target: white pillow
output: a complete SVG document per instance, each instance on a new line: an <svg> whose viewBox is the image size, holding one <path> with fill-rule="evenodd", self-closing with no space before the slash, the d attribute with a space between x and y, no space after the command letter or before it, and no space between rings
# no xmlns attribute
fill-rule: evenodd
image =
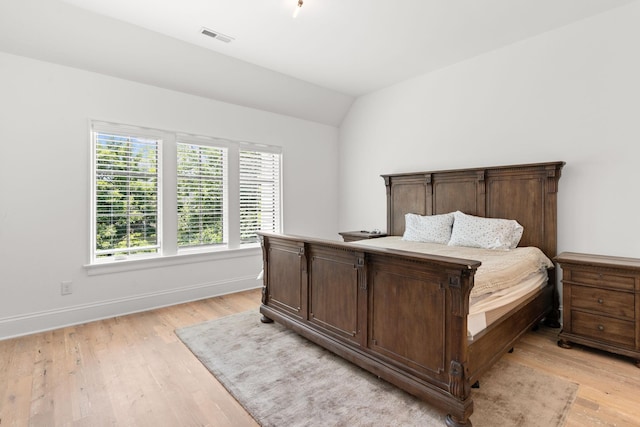
<svg viewBox="0 0 640 427"><path fill-rule="evenodd" d="M475 247L489 249L496 249L507 250L516 248L523 234L523 228L517 221L504 219L479 217L465 214L457 210L454 214L454 220L451 238L447 245L454 246L462 246Z"/></svg>
<svg viewBox="0 0 640 427"><path fill-rule="evenodd" d="M405 231L401 240L446 244L450 241L452 226L454 219L453 213L443 214L439 215L423 216L409 213L405 215Z"/></svg>

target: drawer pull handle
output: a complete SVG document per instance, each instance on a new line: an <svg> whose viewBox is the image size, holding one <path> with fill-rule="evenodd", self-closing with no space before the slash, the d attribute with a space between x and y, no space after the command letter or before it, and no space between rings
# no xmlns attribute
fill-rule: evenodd
<svg viewBox="0 0 640 427"><path fill-rule="evenodd" d="M602 303L604 302L602 298L598 298L597 302L600 304L604 304Z"/></svg>
<svg viewBox="0 0 640 427"><path fill-rule="evenodd" d="M598 330L600 331L604 331L604 325L600 325L602 324L598 325Z"/></svg>

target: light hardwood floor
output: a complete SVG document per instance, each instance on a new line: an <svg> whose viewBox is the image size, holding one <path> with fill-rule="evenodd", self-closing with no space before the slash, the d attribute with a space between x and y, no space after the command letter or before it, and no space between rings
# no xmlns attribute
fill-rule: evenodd
<svg viewBox="0 0 640 427"><path fill-rule="evenodd" d="M19 426L257 426L254 421L176 337L174 329L235 313L259 308L260 290L254 290L56 330L0 342L0 427ZM568 350L556 347L557 330L544 328L530 332L517 344L513 353L505 356L545 373L565 378L580 385L577 397L572 406L566 423L566 427L605 426L640 426L640 370L628 359L579 347Z"/></svg>

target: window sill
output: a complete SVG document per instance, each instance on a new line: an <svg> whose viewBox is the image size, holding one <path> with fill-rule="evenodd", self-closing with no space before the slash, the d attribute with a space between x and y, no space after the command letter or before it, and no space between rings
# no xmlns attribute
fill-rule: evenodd
<svg viewBox="0 0 640 427"><path fill-rule="evenodd" d="M241 248L202 252L190 251L173 255L157 256L146 258L142 258L108 261L83 265L89 276L108 274L139 270L166 267L194 263L215 261L236 258L253 256L261 254L261 248L259 244L251 244Z"/></svg>

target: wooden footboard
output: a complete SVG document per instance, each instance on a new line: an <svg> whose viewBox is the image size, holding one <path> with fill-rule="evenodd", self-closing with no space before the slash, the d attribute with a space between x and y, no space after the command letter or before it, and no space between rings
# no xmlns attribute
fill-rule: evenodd
<svg viewBox="0 0 640 427"><path fill-rule="evenodd" d="M266 319L278 321L318 344L416 396L446 410L450 416L449 425L466 425L473 409L470 392L467 328L468 302L475 272L480 263L476 261L362 247L345 243L263 233L261 237L264 257L264 284L261 311Z"/></svg>

